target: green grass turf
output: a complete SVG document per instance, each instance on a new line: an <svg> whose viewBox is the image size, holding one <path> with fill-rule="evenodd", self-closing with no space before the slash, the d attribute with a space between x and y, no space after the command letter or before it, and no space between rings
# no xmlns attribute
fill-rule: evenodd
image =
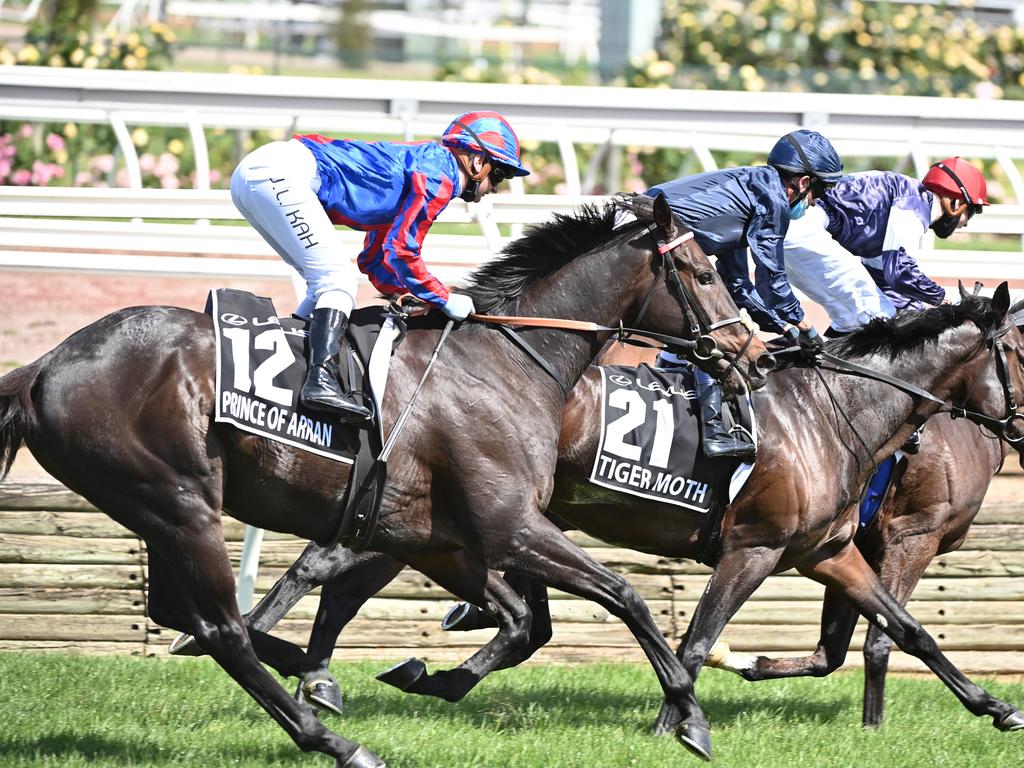
<svg viewBox="0 0 1024 768"><path fill-rule="evenodd" d="M167 660L0 653L0 767L202 766L332 766L327 756L301 753L257 705L208 659ZM701 763L671 737L656 738L647 733L662 698L652 670L638 664L600 664L568 667L534 665L494 675L458 704L404 694L372 679L382 663L347 663L332 667L346 693L346 715L324 721L347 737L359 740L387 760L389 768L530 767L546 768L612 766L696 766ZM728 673L708 669L699 680L698 693L713 728L715 765L724 768L859 766L912 768L1017 766L1024 764L1024 733L1000 733L992 727L990 718L974 718L934 679L891 678L887 692L888 710L884 728L865 732L860 726L861 673L845 673L828 678L747 683ZM1024 703L1024 683L987 682L991 692L1019 705Z"/></svg>

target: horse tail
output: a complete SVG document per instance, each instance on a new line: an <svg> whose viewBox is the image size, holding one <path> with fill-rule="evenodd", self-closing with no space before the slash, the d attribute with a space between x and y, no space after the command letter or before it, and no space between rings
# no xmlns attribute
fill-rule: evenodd
<svg viewBox="0 0 1024 768"><path fill-rule="evenodd" d="M10 470L16 454L22 443L27 432L35 422L31 400L31 390L39 372L38 361L0 377L0 482L6 477Z"/></svg>

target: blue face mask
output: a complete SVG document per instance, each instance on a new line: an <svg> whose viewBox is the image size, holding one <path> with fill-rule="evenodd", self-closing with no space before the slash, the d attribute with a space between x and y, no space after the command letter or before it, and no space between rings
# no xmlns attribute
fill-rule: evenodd
<svg viewBox="0 0 1024 768"><path fill-rule="evenodd" d="M789 207L791 220L798 219L804 216L808 208L807 197L803 197L794 203Z"/></svg>

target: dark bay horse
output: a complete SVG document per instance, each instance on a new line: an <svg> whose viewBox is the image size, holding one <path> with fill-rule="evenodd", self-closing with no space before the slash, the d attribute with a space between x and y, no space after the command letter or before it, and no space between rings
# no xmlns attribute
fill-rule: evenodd
<svg viewBox="0 0 1024 768"><path fill-rule="evenodd" d="M821 583L909 653L923 660L974 715L990 715L998 728L1011 731L1024 727L1024 717L1012 706L994 698L966 678L938 649L933 639L887 590L854 544L859 494L875 464L892 453L939 405L920 396L910 396L885 383L827 370L793 368L775 373L753 399L761 437L755 470L725 516L722 535L723 553L697 609L679 654L694 677L727 621L768 575L793 568ZM991 300L964 295L961 303L876 323L831 347L834 352L996 419L1015 413L1013 391L1021 392L1024 339L1016 327L1006 323L1010 295L1004 283ZM597 447L601 414L599 371L593 368L582 377L563 413L557 470L549 509L582 531L614 544L669 557L696 557L701 520L698 513L601 488L588 482ZM339 631L365 601L396 576L401 566L386 557L311 546L248 618L254 627L267 630L304 592L323 583L321 603L309 649L310 654L328 659ZM530 647L539 648L551 635L542 590L532 589L527 597L535 613ZM400 682L410 692L444 696L444 688L415 661ZM679 718L667 701L656 728L663 732ZM1018 439L1019 420L1007 426ZM995 357L996 344L1005 350L1005 358Z"/></svg>
<svg viewBox="0 0 1024 768"><path fill-rule="evenodd" d="M323 727L310 707L294 700L259 663L235 602L234 580L220 522L223 509L247 524L327 542L337 533L348 477L339 463L213 422L215 341L209 316L172 307L135 307L113 313L77 332L37 361L0 378L0 477L5 476L22 441L49 473L146 541L149 555L149 612L156 622L189 633L283 727L302 750L325 752L346 768L370 768L384 764L370 750ZM628 624L650 659L668 700L679 707L679 738L701 754L709 750L710 733L687 673L664 641L646 607L623 578L594 561L544 517L554 473L564 392L557 381L492 326L466 322L451 333L417 402L418 408L394 450L372 547L414 567L466 600L491 607L505 632L451 675L453 689L470 687L500 659L524 657L530 611L491 569L513 570L598 603ZM481 313L570 318L610 326L624 322L655 333L710 333L722 350L743 353L737 368L756 384L765 378L755 365L767 349L734 319L739 314L710 262L674 221L663 198L618 201L642 220L615 226L617 207L588 208L537 227L475 273L468 291ZM389 433L437 344L444 320L436 314L411 320L405 340L393 356L383 415L384 432ZM549 329L520 331L570 389L611 334ZM710 367L735 379L736 369L724 358Z"/></svg>
<svg viewBox="0 0 1024 768"><path fill-rule="evenodd" d="M1005 459L1010 447L977 425L940 414L929 421L919 454L911 458L901 480L894 486L873 523L858 540L859 549L884 586L902 606L907 603L926 568L936 556L957 550L963 543L983 501L993 477ZM827 589L823 603L820 640L813 654L803 657L775 658L732 652L725 643L715 647L707 664L732 671L751 681L803 676L826 676L843 665L859 615L853 607L834 592ZM865 673L863 715L864 726L880 726L883 717L885 681L892 641L873 624L869 625L863 651Z"/></svg>

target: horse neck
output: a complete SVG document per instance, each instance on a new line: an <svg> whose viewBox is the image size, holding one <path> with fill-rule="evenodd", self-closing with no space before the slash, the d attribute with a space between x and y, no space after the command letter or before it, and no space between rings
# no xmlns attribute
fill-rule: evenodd
<svg viewBox="0 0 1024 768"><path fill-rule="evenodd" d="M886 383L832 371L821 371L831 393L826 393L816 375L805 370L806 384L799 398L809 391L819 410L831 425L838 419L843 442L862 456L866 445L875 463L887 458L904 443L920 422L939 411L938 404L905 393ZM972 323L942 332L935 343L928 342L915 354L901 354L893 361L883 352L849 359L863 366L922 388L941 400L947 401L963 387L967 373L965 364L979 352L979 333ZM847 418L860 438L850 436ZM835 414L832 396L842 415Z"/></svg>
<svg viewBox="0 0 1024 768"><path fill-rule="evenodd" d="M620 321L627 323L632 320L627 314L642 298L637 295L649 287L649 269L651 254L633 248L621 240L619 243L574 259L552 276L532 288L519 300L518 311L523 315L587 321L609 326L617 326ZM541 329L522 330L530 342L551 364L570 388L596 358L610 334Z"/></svg>

